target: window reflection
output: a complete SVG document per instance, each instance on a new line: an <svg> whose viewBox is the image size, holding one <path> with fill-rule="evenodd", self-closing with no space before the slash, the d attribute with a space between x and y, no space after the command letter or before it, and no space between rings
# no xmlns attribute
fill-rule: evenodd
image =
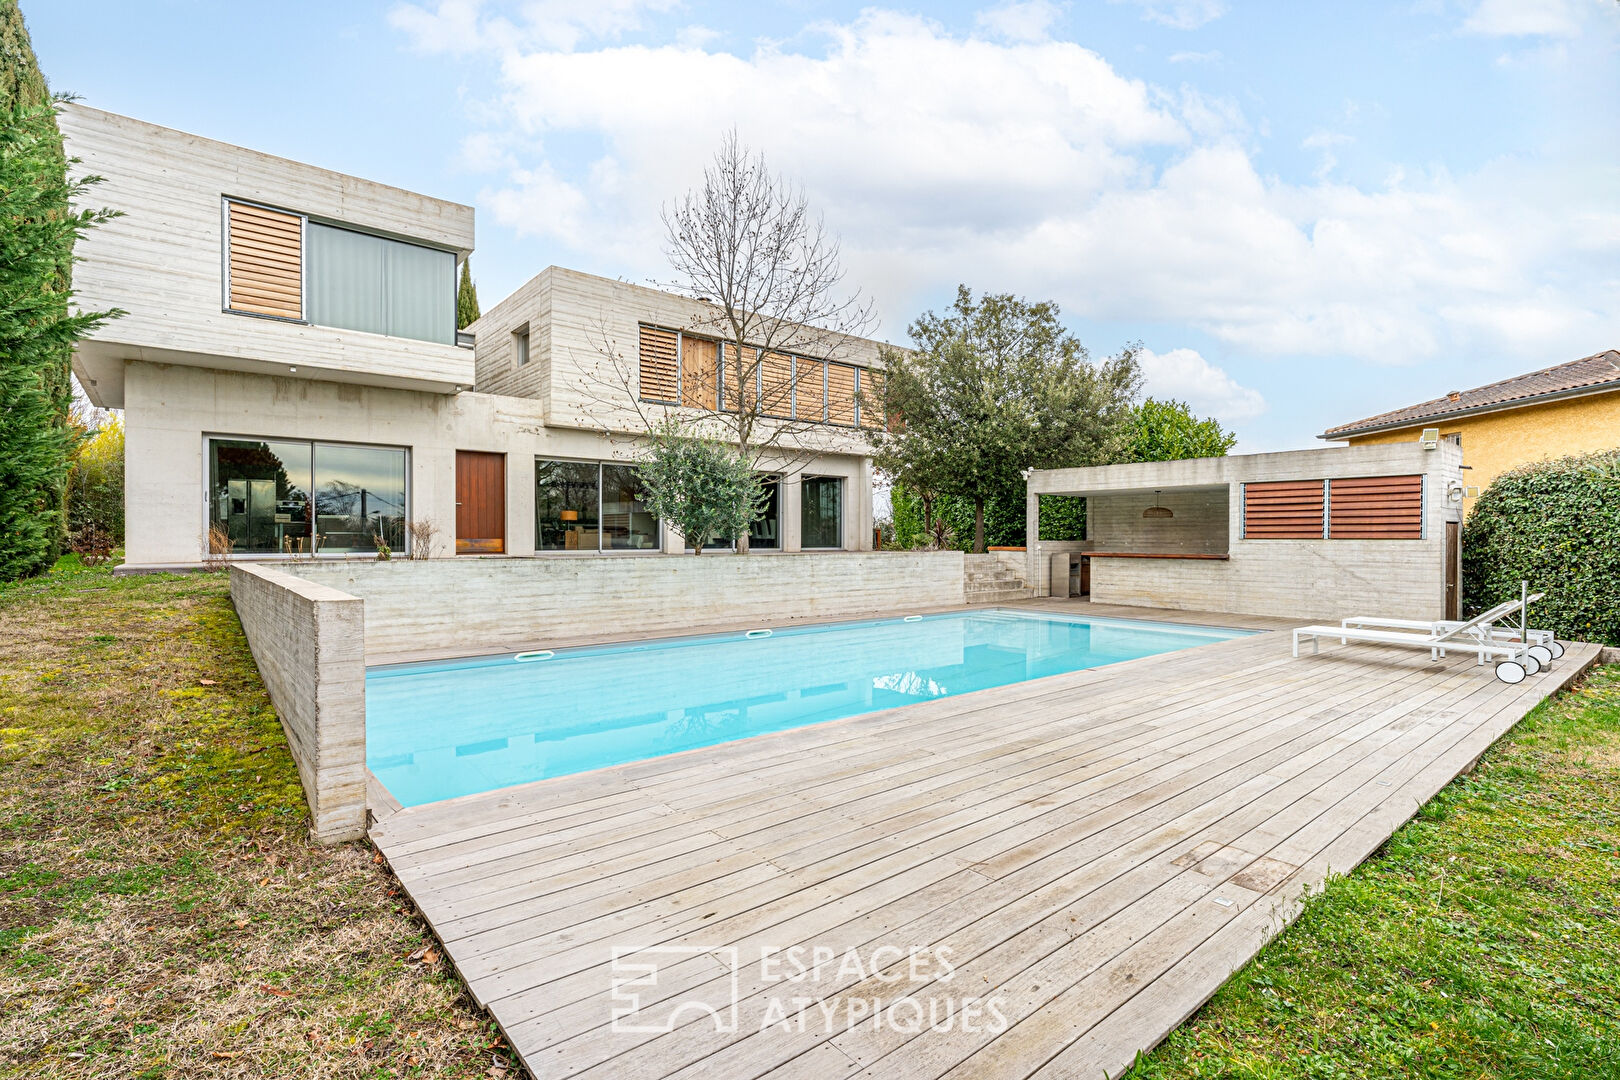
<svg viewBox="0 0 1620 1080"><path fill-rule="evenodd" d="M403 449L321 444L289 440L210 439L209 444L209 484L210 524L224 527L233 552L247 554L290 554L376 552L382 542L394 551L405 551L406 491L406 453Z"/></svg>
<svg viewBox="0 0 1620 1080"><path fill-rule="evenodd" d="M602 504L601 523L604 547L613 550L655 550L658 545L658 519L647 509L641 488L639 472L634 466L602 464Z"/></svg>
<svg viewBox="0 0 1620 1080"><path fill-rule="evenodd" d="M599 546L600 469L598 464L539 459L536 463L536 533L538 551L597 550Z"/></svg>
<svg viewBox="0 0 1620 1080"><path fill-rule="evenodd" d="M393 550L403 552L405 544L405 459L403 450L322 444L315 447L315 486L314 495L318 551L329 553L378 551L380 540Z"/></svg>
<svg viewBox="0 0 1620 1080"><path fill-rule="evenodd" d="M842 477L805 477L801 484L801 547L806 548L842 548Z"/></svg>

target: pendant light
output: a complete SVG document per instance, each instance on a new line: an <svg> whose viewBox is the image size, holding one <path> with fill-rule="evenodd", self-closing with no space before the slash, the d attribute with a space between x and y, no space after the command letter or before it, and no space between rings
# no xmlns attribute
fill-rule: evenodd
<svg viewBox="0 0 1620 1080"><path fill-rule="evenodd" d="M1155 501L1154 505L1144 510L1142 515L1143 519L1169 519L1174 517L1173 511L1169 508L1159 504L1159 490L1155 490Z"/></svg>

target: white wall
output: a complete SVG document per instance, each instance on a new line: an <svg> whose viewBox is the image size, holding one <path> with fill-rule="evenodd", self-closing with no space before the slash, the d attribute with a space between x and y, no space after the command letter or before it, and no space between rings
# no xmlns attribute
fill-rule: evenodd
<svg viewBox="0 0 1620 1080"><path fill-rule="evenodd" d="M74 300L83 310L124 309L128 314L104 324L77 347L76 367L90 397L99 406L124 407L121 363L127 358L189 363L277 374L295 365L303 376L447 392L474 380L472 351L448 345L224 312L222 197L245 199L466 253L473 246L473 208L71 103L63 108L60 120L68 153L84 160L75 170L105 177L87 194L86 205L120 210L123 215L89 232L75 248Z"/></svg>
<svg viewBox="0 0 1620 1080"><path fill-rule="evenodd" d="M540 456L589 460L633 460L639 448L633 439L545 426L540 400L472 393L444 395L285 377L270 377L186 366L130 362L126 364L126 565L131 568L194 564L201 559L206 528L207 434L325 440L408 448L410 517L430 519L440 527L439 555L453 555L455 511L455 452L458 448L507 454L507 550L516 556L534 553L534 457ZM805 471L845 479L844 546L851 550L870 549L872 517L870 459L844 454L813 459ZM790 544L798 537L798 487L790 482L783 487L783 527ZM636 555L548 555L544 558L640 558Z"/></svg>
<svg viewBox="0 0 1620 1080"><path fill-rule="evenodd" d="M960 552L869 552L762 556L721 553L624 559L487 559L427 561L299 563L284 567L288 572L365 600L366 655L370 664L403 654L466 654L606 636L625 637L689 632L699 626L770 627L809 617L834 617L963 604L963 558Z"/></svg>

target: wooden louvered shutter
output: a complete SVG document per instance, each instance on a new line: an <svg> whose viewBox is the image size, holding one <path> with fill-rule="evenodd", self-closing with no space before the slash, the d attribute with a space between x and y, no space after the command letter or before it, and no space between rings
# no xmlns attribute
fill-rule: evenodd
<svg viewBox="0 0 1620 1080"><path fill-rule="evenodd" d="M1244 537L1250 539L1323 539L1324 482L1320 480L1248 483L1244 485Z"/></svg>
<svg viewBox="0 0 1620 1080"><path fill-rule="evenodd" d="M761 359L761 379L760 411L763 415L775 418L791 418L793 414L793 361L789 356L778 353L765 353Z"/></svg>
<svg viewBox="0 0 1620 1080"><path fill-rule="evenodd" d="M716 341L682 335L681 348L681 404L687 407L714 410L718 405L717 390L718 356Z"/></svg>
<svg viewBox="0 0 1620 1080"><path fill-rule="evenodd" d="M738 398L740 388L747 403L751 407L757 399L757 384L759 376L759 366L757 362L757 349L745 348L742 352L742 360L738 361L738 348L734 345L729 344L721 346L725 361L721 366L722 381L721 394L724 411L739 412ZM739 385L739 377L745 385Z"/></svg>
<svg viewBox="0 0 1620 1080"><path fill-rule="evenodd" d="M861 427L877 429L885 426L883 412L883 372L868 368L860 370L860 404L859 418Z"/></svg>
<svg viewBox="0 0 1620 1080"><path fill-rule="evenodd" d="M639 395L642 400L673 403L679 400L677 376L680 335L676 331L643 325L640 328L639 368Z"/></svg>
<svg viewBox="0 0 1620 1080"><path fill-rule="evenodd" d="M850 365L829 363L827 367L827 423L854 427L856 420L856 369Z"/></svg>
<svg viewBox="0 0 1620 1080"><path fill-rule="evenodd" d="M1335 539L1421 539L1423 535L1423 500L1421 475L1391 476L1332 479L1329 484L1329 537Z"/></svg>
<svg viewBox="0 0 1620 1080"><path fill-rule="evenodd" d="M795 358L796 375L795 414L798 419L820 422L826 419L826 366L824 362L802 358Z"/></svg>
<svg viewBox="0 0 1620 1080"><path fill-rule="evenodd" d="M303 218L298 215L228 200L228 307L232 310L297 320L302 319L302 252Z"/></svg>

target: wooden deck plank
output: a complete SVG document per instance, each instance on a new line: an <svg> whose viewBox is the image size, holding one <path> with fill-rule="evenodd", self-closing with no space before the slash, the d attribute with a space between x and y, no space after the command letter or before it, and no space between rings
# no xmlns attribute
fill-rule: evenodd
<svg viewBox="0 0 1620 1080"><path fill-rule="evenodd" d="M401 809L373 826L373 837L465 976L537 1076L1057 1076L1122 1067L1181 1020L1291 917L1301 888L1358 862L1541 699L1593 660L1596 650L1576 644L1552 671L1508 688L1468 661L1328 643L1318 657L1291 659L1285 634L1261 634L1156 657L1021 683L429 806ZM1013 1023L1003 1032L900 1032L869 1020L802 1031L760 1028L784 988L748 969L736 979L738 1030L718 1033L709 1018L680 1010L694 1002L729 1006L735 984L723 950L796 945L867 949L943 944L960 951L960 977L1000 996ZM616 1032L609 997L614 946L691 948L660 968L636 1018L671 1023L669 1032ZM847 974L800 990L821 1008L947 999L947 983L889 983L895 969ZM1160 620L1269 629L1278 621L1193 613L1152 613ZM1089 615L1144 618L1142 611L1081 604ZM1028 606L1077 611L1073 601L1037 601Z"/></svg>

